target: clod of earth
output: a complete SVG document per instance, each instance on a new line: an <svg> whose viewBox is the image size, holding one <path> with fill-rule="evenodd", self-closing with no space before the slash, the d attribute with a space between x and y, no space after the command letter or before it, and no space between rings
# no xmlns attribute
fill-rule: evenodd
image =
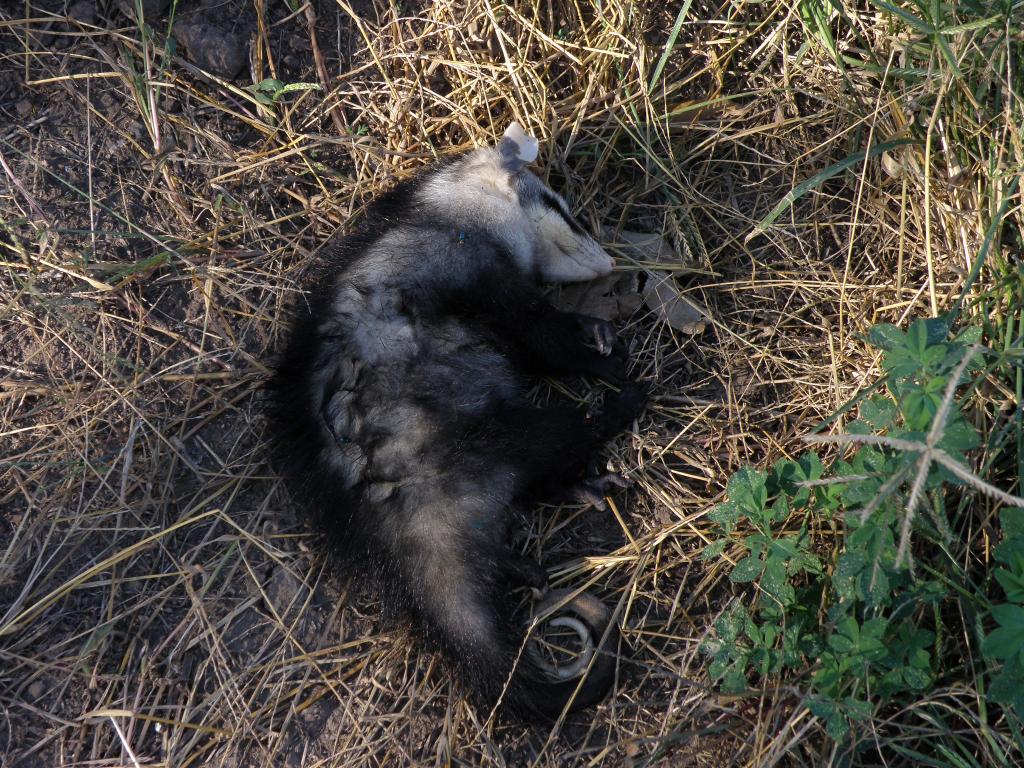
<svg viewBox="0 0 1024 768"><path fill-rule="evenodd" d="M96 23L97 19L96 4L95 0L79 0L69 6L67 12L68 17L83 24L92 25Z"/></svg>
<svg viewBox="0 0 1024 768"><path fill-rule="evenodd" d="M181 19L174 27L173 34L177 41L186 48L189 60L202 69L225 79L234 79L249 61L249 38L236 29L228 29L215 25L204 14L195 14Z"/></svg>

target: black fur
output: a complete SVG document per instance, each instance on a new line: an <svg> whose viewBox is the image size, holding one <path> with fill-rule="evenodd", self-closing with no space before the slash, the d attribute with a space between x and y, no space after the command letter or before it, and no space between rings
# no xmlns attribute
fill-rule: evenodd
<svg viewBox="0 0 1024 768"><path fill-rule="evenodd" d="M526 621L514 613L517 586L545 587L544 569L509 547L511 530L532 502L565 491L583 476L594 451L633 421L645 402L641 389L625 382L625 354L619 342L605 355L590 343L596 329L614 339L607 323L555 310L540 294L534 268L525 269L487 222L434 203L429 191L445 171L458 177L460 160L394 188L371 205L354 233L329 245L311 277L307 303L301 301L271 386L271 433L294 496L338 548L341 563L371 579L386 605L410 619L419 636L443 652L477 702L488 707L499 703L525 718L554 718L567 707L578 710L601 699L612 682L615 629L606 610L589 597L570 607L590 626L596 643L604 633L613 643L602 647L586 680L553 681L522 648ZM524 397L531 379L538 375L590 375L621 385L621 392L608 391L603 408L589 415L565 402L537 409ZM576 235L587 237L548 190L531 196L554 208ZM513 188L536 188L539 182L525 171L512 175Z"/></svg>

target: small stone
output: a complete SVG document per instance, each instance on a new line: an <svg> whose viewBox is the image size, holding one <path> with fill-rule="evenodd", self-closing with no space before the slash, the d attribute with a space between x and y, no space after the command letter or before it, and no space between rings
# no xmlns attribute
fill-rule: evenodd
<svg viewBox="0 0 1024 768"><path fill-rule="evenodd" d="M38 701L43 695L45 693L46 687L42 680L36 680L30 684L27 691L29 698Z"/></svg>
<svg viewBox="0 0 1024 768"><path fill-rule="evenodd" d="M97 13L95 0L79 0L70 5L67 10L68 17L84 25L95 25L97 18Z"/></svg>
<svg viewBox="0 0 1024 768"><path fill-rule="evenodd" d="M284 616L302 606L305 602L306 586L301 580L286 568L279 567L275 569L271 577L265 586L265 594L274 609L279 615Z"/></svg>
<svg viewBox="0 0 1024 768"><path fill-rule="evenodd" d="M25 119L28 118L32 111L32 105L29 99L23 98L16 103L15 108L18 117Z"/></svg>

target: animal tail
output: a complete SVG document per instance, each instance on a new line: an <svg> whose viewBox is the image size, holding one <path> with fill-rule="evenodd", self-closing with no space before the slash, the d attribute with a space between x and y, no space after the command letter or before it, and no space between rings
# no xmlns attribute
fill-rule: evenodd
<svg viewBox="0 0 1024 768"><path fill-rule="evenodd" d="M575 595L569 590L551 590L539 605L536 614L542 620L549 613L548 626L574 630L585 647L575 663L559 668L541 657L533 637L527 639L528 621L517 615L509 584L493 575L501 568L501 556L479 557L471 564L458 556L463 547L434 547L430 553L416 558L419 569L411 601L417 625L440 647L466 689L481 707L498 707L524 719L551 721L563 714L593 706L605 696L615 679L615 655L619 634L608 607L587 593Z"/></svg>

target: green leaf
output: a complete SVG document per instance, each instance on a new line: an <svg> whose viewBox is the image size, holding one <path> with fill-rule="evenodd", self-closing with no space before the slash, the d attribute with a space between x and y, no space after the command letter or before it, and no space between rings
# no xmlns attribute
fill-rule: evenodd
<svg viewBox="0 0 1024 768"><path fill-rule="evenodd" d="M891 590L891 583L884 567L879 563L863 571L860 576L860 589L864 599L870 606L879 607L886 605L889 601L889 597Z"/></svg>
<svg viewBox="0 0 1024 768"><path fill-rule="evenodd" d="M892 426L897 414L897 409L892 400L879 396L875 396L861 403L859 416L877 431L883 431Z"/></svg>
<svg viewBox="0 0 1024 768"><path fill-rule="evenodd" d="M955 337L956 341L964 345L972 345L981 343L983 336L983 329L978 325L970 325L964 327Z"/></svg>
<svg viewBox="0 0 1024 768"><path fill-rule="evenodd" d="M779 495L770 507L768 511L768 516L769 522L783 522L790 516L790 507L788 499L785 495Z"/></svg>
<svg viewBox="0 0 1024 768"><path fill-rule="evenodd" d="M939 409L941 401L940 395L928 391L922 387L915 385L907 385L899 404L907 425L913 431L927 431Z"/></svg>
<svg viewBox="0 0 1024 768"><path fill-rule="evenodd" d="M867 621L862 625L860 629L862 636L874 639L881 639L884 635L888 626L888 620L884 618L879 617Z"/></svg>
<svg viewBox="0 0 1024 768"><path fill-rule="evenodd" d="M828 645L838 653L847 654L854 652L857 647L856 639L847 636L842 634L833 634L828 639Z"/></svg>
<svg viewBox="0 0 1024 768"><path fill-rule="evenodd" d="M761 627L750 622L745 628L746 635L753 644L752 655L756 653L759 647L763 646L764 644L762 637Z"/></svg>
<svg viewBox="0 0 1024 768"><path fill-rule="evenodd" d="M871 328L868 334L868 339L870 343L876 347L885 351L890 351L904 345L906 336L897 326L887 323L877 324Z"/></svg>
<svg viewBox="0 0 1024 768"><path fill-rule="evenodd" d="M723 538L713 542L705 547L701 555L702 559L706 561L720 557L723 553L728 543L728 539Z"/></svg>
<svg viewBox="0 0 1024 768"><path fill-rule="evenodd" d="M994 701L1012 706L1019 716L1024 716L1024 665L1019 661L1015 660L1006 663L1001 671L992 681L989 688L989 696Z"/></svg>
<svg viewBox="0 0 1024 768"><path fill-rule="evenodd" d="M910 666L900 668L903 679L911 690L922 691L928 688L933 683L933 677L928 671Z"/></svg>
<svg viewBox="0 0 1024 768"><path fill-rule="evenodd" d="M762 556L772 542L771 538L762 534L751 534L746 538L745 543L749 549L752 556L759 558Z"/></svg>
<svg viewBox="0 0 1024 768"><path fill-rule="evenodd" d="M737 665L730 668L725 674L722 679L721 687L724 692L729 693L741 693L746 690L749 686L748 680L741 666Z"/></svg>
<svg viewBox="0 0 1024 768"><path fill-rule="evenodd" d="M800 484L820 479L824 473L824 468L819 457L813 452L807 452L798 461L786 460L779 460L773 467L772 478L777 486L776 492L785 493L791 497L791 502L787 505L790 509L805 506L809 502L812 490Z"/></svg>
<svg viewBox="0 0 1024 768"><path fill-rule="evenodd" d="M929 344L929 331L928 326L924 319L919 319L912 322L907 331L907 338L905 348L914 355L920 362Z"/></svg>
<svg viewBox="0 0 1024 768"><path fill-rule="evenodd" d="M871 716L873 708L872 702L858 699L848 696L843 700L848 716L853 719L859 721L863 721L867 719Z"/></svg>
<svg viewBox="0 0 1024 768"><path fill-rule="evenodd" d="M755 518L759 518L764 510L767 502L767 492L765 486L766 474L750 467L744 467L739 470L729 479L727 487L727 494L730 501L743 513Z"/></svg>
<svg viewBox="0 0 1024 768"><path fill-rule="evenodd" d="M841 742L846 736L849 731L849 724L847 718L841 713L837 713L826 720L826 732L835 742Z"/></svg>
<svg viewBox="0 0 1024 768"><path fill-rule="evenodd" d="M887 353L883 360L883 367L893 378L897 380L910 377L916 374L920 368L920 364L915 355L902 348L897 348Z"/></svg>
<svg viewBox="0 0 1024 768"><path fill-rule="evenodd" d="M847 424L847 433L854 435L866 435L873 434L875 430L872 427L868 422L862 419L857 419Z"/></svg>
<svg viewBox="0 0 1024 768"><path fill-rule="evenodd" d="M838 710L837 704L832 700L821 698L811 698L806 703L807 709L814 715L824 720L834 715Z"/></svg>
<svg viewBox="0 0 1024 768"><path fill-rule="evenodd" d="M1017 605L1003 604L993 606L991 613L994 619L998 622L1000 626L1020 633L1021 640L1024 641L1024 607Z"/></svg>
<svg viewBox="0 0 1024 768"><path fill-rule="evenodd" d="M701 642L698 647L698 649L702 654L712 656L719 654L727 645L720 640L712 636L707 636Z"/></svg>
<svg viewBox="0 0 1024 768"><path fill-rule="evenodd" d="M800 542L795 536L783 536L773 541L772 541L769 550L771 557L786 561L791 560L799 555L800 547Z"/></svg>
<svg viewBox="0 0 1024 768"><path fill-rule="evenodd" d="M976 448L980 446L980 440L976 429L961 418L954 418L946 426L938 446L952 454L957 455Z"/></svg>
<svg viewBox="0 0 1024 768"><path fill-rule="evenodd" d="M752 555L745 558L738 563L729 576L730 580L735 583L744 583L751 582L759 577L764 567L763 561L759 558Z"/></svg>
<svg viewBox="0 0 1024 768"><path fill-rule="evenodd" d="M721 653L708 665L708 673L711 678L715 680L720 680L724 677L730 666L733 663L731 657L726 653Z"/></svg>
<svg viewBox="0 0 1024 768"><path fill-rule="evenodd" d="M824 722L829 736L837 742L842 741L849 729L847 718L841 708L836 702L823 698L813 698L808 700L806 705L809 711Z"/></svg>
<svg viewBox="0 0 1024 768"><path fill-rule="evenodd" d="M950 321L948 316L943 315L933 318L928 318L918 322L923 322L925 327L927 344L930 346L942 344L948 338L950 327Z"/></svg>
<svg viewBox="0 0 1024 768"><path fill-rule="evenodd" d="M820 693L827 695L836 695L845 677L848 667L848 663L839 663L830 650L827 657L822 659L822 666L812 676L812 683L815 690Z"/></svg>
<svg viewBox="0 0 1024 768"><path fill-rule="evenodd" d="M995 577L1003 589L1008 600L1018 603L1024 603L1024 575L1019 575L1004 569L997 569L994 573Z"/></svg>
<svg viewBox="0 0 1024 768"><path fill-rule="evenodd" d="M725 533L731 533L739 520L741 513L737 505L730 500L728 500L715 506L709 514L710 519L722 528Z"/></svg>
<svg viewBox="0 0 1024 768"><path fill-rule="evenodd" d="M266 78L258 83L248 86L247 89L253 92L260 92L272 94L276 94L281 91L284 86L283 82L279 80L271 78Z"/></svg>
<svg viewBox="0 0 1024 768"><path fill-rule="evenodd" d="M883 698L889 698L904 689L906 685L900 669L893 669L886 672L876 684L874 693Z"/></svg>
<svg viewBox="0 0 1024 768"><path fill-rule="evenodd" d="M1003 627L999 627L984 637L983 650L986 656L993 659L1011 659L1023 651L1021 632Z"/></svg>
<svg viewBox="0 0 1024 768"><path fill-rule="evenodd" d="M949 355L949 351L945 345L929 346L920 356L925 367L930 369L938 367ZM937 387L939 386L934 380L927 383L931 386ZM942 381L941 388L945 388L945 381Z"/></svg>
<svg viewBox="0 0 1024 768"><path fill-rule="evenodd" d="M782 559L773 557L768 560L765 566L760 586L770 595L786 606L792 603L794 598L792 587L788 584L785 563Z"/></svg>
<svg viewBox="0 0 1024 768"><path fill-rule="evenodd" d="M841 601L852 602L859 597L857 589L858 577L868 563L864 552L849 549L839 556L833 579L833 586Z"/></svg>
<svg viewBox="0 0 1024 768"><path fill-rule="evenodd" d="M1019 536L1024 537L1024 508L1016 507L1006 507L1000 513L1000 522L1004 535L1008 537L1015 536ZM1022 551L1024 551L1024 541L1022 541Z"/></svg>
<svg viewBox="0 0 1024 768"><path fill-rule="evenodd" d="M731 643L736 641L740 634L744 625L748 619L746 610L741 603L736 602L715 621L716 630L721 638L725 641Z"/></svg>

